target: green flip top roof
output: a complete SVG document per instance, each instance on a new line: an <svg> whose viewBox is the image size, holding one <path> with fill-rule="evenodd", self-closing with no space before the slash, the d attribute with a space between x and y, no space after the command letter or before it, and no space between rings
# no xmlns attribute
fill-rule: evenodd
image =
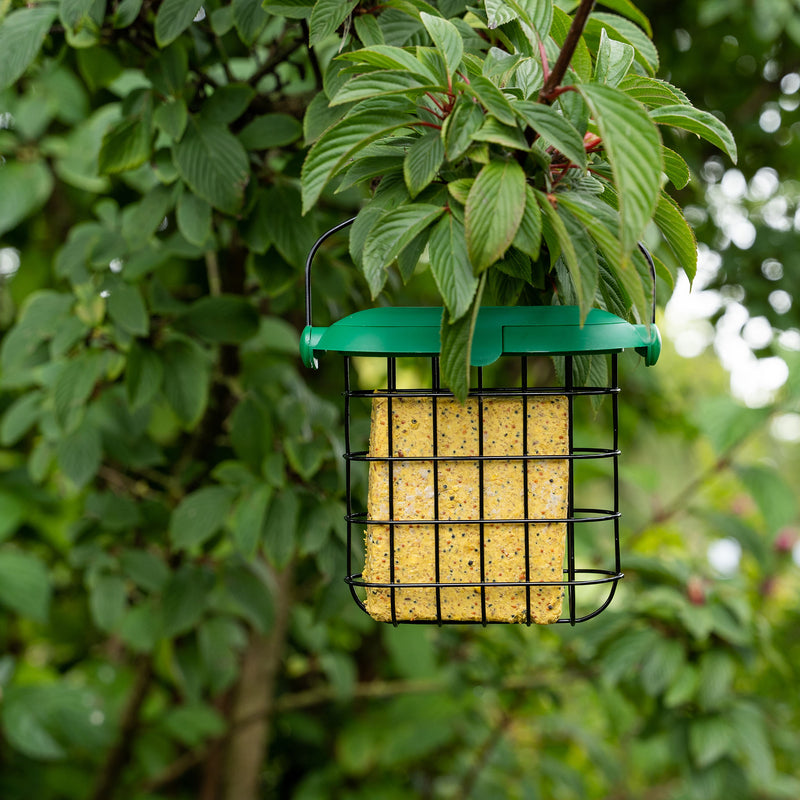
<svg viewBox="0 0 800 800"><path fill-rule="evenodd" d="M633 325L607 311L592 309L581 325L579 308L572 306L539 306L533 307L482 307L478 313L470 360L473 366L486 366L504 355L560 355L619 352L630 347L641 354L648 365L656 364L661 348L660 335L655 325ZM388 307L364 310L346 317L327 327L307 326L302 333L300 351L306 366L316 366L316 355L321 352L335 352L347 355L406 356L416 355L434 356L440 353L441 307Z"/></svg>

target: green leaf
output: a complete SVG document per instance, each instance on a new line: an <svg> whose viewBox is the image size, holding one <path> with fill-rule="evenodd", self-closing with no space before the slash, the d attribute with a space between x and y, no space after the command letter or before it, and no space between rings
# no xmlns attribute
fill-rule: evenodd
<svg viewBox="0 0 800 800"><path fill-rule="evenodd" d="M209 364L204 352L195 344L181 340L167 342L160 352L163 369L163 385L164 395L179 419L191 426L198 422L203 413L208 400Z"/></svg>
<svg viewBox="0 0 800 800"><path fill-rule="evenodd" d="M330 35L345 21L357 4L358 0L318 0L314 3L309 22L309 29L310 35L309 42L312 47Z"/></svg>
<svg viewBox="0 0 800 800"><path fill-rule="evenodd" d="M139 587L149 592L158 592L163 590L170 576L170 570L164 558L149 550L141 549L125 549L120 556L120 566L125 575Z"/></svg>
<svg viewBox="0 0 800 800"><path fill-rule="evenodd" d="M183 705L172 708L162 717L162 724L170 736L184 745L193 748L200 746L205 740L219 736L224 732L226 725L224 718L217 710L208 705L199 703L191 705Z"/></svg>
<svg viewBox="0 0 800 800"><path fill-rule="evenodd" d="M157 46L164 48L173 41L191 25L202 4L202 0L163 0L158 9L156 16L154 29Z"/></svg>
<svg viewBox="0 0 800 800"><path fill-rule="evenodd" d="M264 28L269 18L262 6L261 0L233 0L233 16L236 29L245 44L252 45Z"/></svg>
<svg viewBox="0 0 800 800"><path fill-rule="evenodd" d="M478 279L474 276L467 249L464 226L453 214L447 213L436 224L432 229L428 245L431 271L449 314L450 320L455 321L459 319L469 310L478 285Z"/></svg>
<svg viewBox="0 0 800 800"><path fill-rule="evenodd" d="M479 107L469 97L457 102L453 110L444 123L443 132L447 157L452 162L458 161L466 153L472 142L472 137L483 125L485 116Z"/></svg>
<svg viewBox="0 0 800 800"><path fill-rule="evenodd" d="M595 64L594 81L612 86L618 86L627 74L634 60L634 48L629 44L617 41L609 37L604 28L600 35L600 41Z"/></svg>
<svg viewBox="0 0 800 800"><path fill-rule="evenodd" d="M95 4L94 0L62 0L59 4L59 16L65 27L71 29L73 33L78 31L84 22L92 23L90 12Z"/></svg>
<svg viewBox="0 0 800 800"><path fill-rule="evenodd" d="M238 135L239 140L244 148L248 150L264 150L277 147L284 147L297 141L302 135L302 125L294 117L280 113L273 113L257 117L247 124Z"/></svg>
<svg viewBox="0 0 800 800"><path fill-rule="evenodd" d="M474 330L486 281L486 272L479 279L478 287L469 311L457 320L450 323L447 312L443 312L441 327L441 351L440 362L441 376L445 385L449 387L458 401L462 403L466 400L469 388L470 360Z"/></svg>
<svg viewBox="0 0 800 800"><path fill-rule="evenodd" d="M329 179L363 147L395 130L408 124L409 118L405 115L392 114L381 116L370 110L354 114L339 121L324 133L314 144L304 162L301 175L303 215L307 212L316 202Z"/></svg>
<svg viewBox="0 0 800 800"><path fill-rule="evenodd" d="M246 152L237 138L224 126L190 118L185 135L173 150L175 164L183 179L195 193L210 203L213 207L230 214L237 214L243 203L245 190L250 178L248 157Z"/></svg>
<svg viewBox="0 0 800 800"><path fill-rule="evenodd" d="M705 711L715 710L723 706L730 697L733 682L736 672L736 665L733 659L727 652L711 650L702 654L700 661L698 678L697 699L700 708Z"/></svg>
<svg viewBox="0 0 800 800"><path fill-rule="evenodd" d="M690 179L690 172L685 160L678 154L669 148L662 146L662 153L664 161L664 171L668 178L677 189L683 189L688 183Z"/></svg>
<svg viewBox="0 0 800 800"><path fill-rule="evenodd" d="M0 91L14 84L24 73L37 56L52 23L57 15L57 8L54 4L43 4L12 10L0 23L0 53L4 54L0 60ZM0 198L4 194L0 190Z"/></svg>
<svg viewBox="0 0 800 800"><path fill-rule="evenodd" d="M674 201L662 192L660 196L655 215L655 222L691 283L695 277L697 265L697 242L693 231Z"/></svg>
<svg viewBox="0 0 800 800"><path fill-rule="evenodd" d="M200 116L202 121L214 124L226 125L235 121L245 112L255 96L255 92L248 84L240 83L230 83L216 89L207 100L203 103Z"/></svg>
<svg viewBox="0 0 800 800"><path fill-rule="evenodd" d="M99 430L88 422L84 422L82 426L60 439L58 443L56 453L59 466L66 477L79 489L83 488L96 474L100 466L102 457L102 444Z"/></svg>
<svg viewBox="0 0 800 800"><path fill-rule="evenodd" d="M156 645L161 634L162 624L162 616L158 607L154 601L148 599L133 607L129 608L119 627L118 636L133 651L139 653L151 652Z"/></svg>
<svg viewBox="0 0 800 800"><path fill-rule="evenodd" d="M734 735L729 720L722 716L713 716L692 719L689 728L689 749L692 760L699 768L706 768L731 751Z"/></svg>
<svg viewBox="0 0 800 800"><path fill-rule="evenodd" d="M375 97L382 97L394 94L403 94L412 99L428 91L443 91L443 87L430 83L423 82L416 76L403 71L386 70L380 72L357 75L344 84L334 96L331 101L331 106L337 106Z"/></svg>
<svg viewBox="0 0 800 800"><path fill-rule="evenodd" d="M53 176L44 161L13 162L3 163L0 159L0 236L16 227L22 220L39 210L49 198L53 187Z"/></svg>
<svg viewBox="0 0 800 800"><path fill-rule="evenodd" d="M448 76L452 78L458 70L463 56L464 48L463 40L457 28L450 22L440 17L421 12L420 18L434 44L444 61Z"/></svg>
<svg viewBox="0 0 800 800"><path fill-rule="evenodd" d="M645 656L641 671L641 683L648 695L656 696L665 692L681 669L685 664L683 648L679 642L673 639L660 638L657 643Z"/></svg>
<svg viewBox="0 0 800 800"><path fill-rule="evenodd" d="M379 294L386 280L386 268L415 237L433 223L444 211L443 207L422 203L403 205L389 211L381 217L371 230L364 247L362 258L363 270L371 291L373 298Z"/></svg>
<svg viewBox="0 0 800 800"><path fill-rule="evenodd" d="M39 558L29 553L6 547L0 551L0 603L18 614L44 624L48 620L51 598L51 586L47 568Z"/></svg>
<svg viewBox="0 0 800 800"><path fill-rule="evenodd" d="M237 405L230 418L231 443L237 456L249 466L255 473L259 473L264 459L272 447L273 441L273 428L272 421L268 407L254 395L248 395Z"/></svg>
<svg viewBox="0 0 800 800"><path fill-rule="evenodd" d="M592 47L596 51L593 40L598 41L602 30L606 29L613 39L629 44L634 47L636 59L649 74L654 74L659 66L658 53L655 46L651 40L638 26L627 19L616 15L599 12L594 12L587 23L584 34Z"/></svg>
<svg viewBox="0 0 800 800"><path fill-rule="evenodd" d="M584 319L593 304L599 277L599 270L596 247L586 226L564 209L557 207L554 215L547 212L551 224L555 230L561 245L562 257L568 268L577 296L577 301L581 311L581 319ZM555 220L557 216L562 224L560 226ZM571 260L573 252L575 259Z"/></svg>
<svg viewBox="0 0 800 800"><path fill-rule="evenodd" d="M436 78L432 71L411 53L399 47L388 45L375 45L348 53L344 53L339 57L343 60L348 60L376 67L382 70L396 70L405 71L421 77L428 82L437 83Z"/></svg>
<svg viewBox="0 0 800 800"><path fill-rule="evenodd" d="M209 600L209 594L214 582L213 572L209 568L188 563L182 566L172 576L164 591L162 600L163 622L163 634L168 637L174 637L187 632L192 629L204 613Z"/></svg>
<svg viewBox="0 0 800 800"><path fill-rule="evenodd" d="M290 561L295 549L297 538L297 526L300 509L298 497L296 493L290 490L285 490L276 495L271 502L264 530L264 548L268 560L276 569L283 569Z"/></svg>
<svg viewBox="0 0 800 800"><path fill-rule="evenodd" d="M522 119L530 125L542 138L545 142L555 148L581 169L586 169L587 159L582 136L570 121L553 107L544 104L527 101L520 101L513 106Z"/></svg>
<svg viewBox="0 0 800 800"><path fill-rule="evenodd" d="M6 447L16 444L38 421L42 413L43 393L39 390L33 390L22 395L15 400L4 413L0 427L0 444Z"/></svg>
<svg viewBox="0 0 800 800"><path fill-rule="evenodd" d="M137 117L123 119L112 127L104 136L98 158L98 173L103 174L113 174L133 170L145 163L151 155L151 127L148 120Z"/></svg>
<svg viewBox="0 0 800 800"><path fill-rule="evenodd" d="M536 197L531 187L526 185L525 208L519 227L512 243L514 247L534 259L538 259L541 247L542 227L541 211L537 202Z"/></svg>
<svg viewBox="0 0 800 800"><path fill-rule="evenodd" d="M625 261L642 236L655 211L659 195L662 166L660 135L642 107L617 89L599 84L580 84L578 89L586 101L598 126L605 150L610 163L619 197L620 225L620 249L618 260Z"/></svg>
<svg viewBox="0 0 800 800"><path fill-rule="evenodd" d="M760 465L748 465L734 467L737 476L756 503L765 521L768 533L773 534L793 520L798 511L797 493L776 469Z"/></svg>
<svg viewBox="0 0 800 800"><path fill-rule="evenodd" d="M488 115L478 131L472 134L471 140L491 142L506 148L527 151L531 149L518 125L509 126Z"/></svg>
<svg viewBox="0 0 800 800"><path fill-rule="evenodd" d="M85 404L92 392L97 381L100 377L104 359L101 353L97 351L83 351L73 359L64 364L53 386L53 398L56 420L62 428L68 429L73 427L74 421L82 416Z"/></svg>
<svg viewBox="0 0 800 800"><path fill-rule="evenodd" d="M410 194L412 198L429 185L436 176L444 158L444 145L439 131L431 131L415 141L407 152L403 164L404 178Z"/></svg>
<svg viewBox="0 0 800 800"><path fill-rule="evenodd" d="M675 104L690 105L688 98L682 90L663 80L641 75L632 74L626 77L618 87L629 96L646 106L652 108Z"/></svg>
<svg viewBox="0 0 800 800"><path fill-rule="evenodd" d="M227 569L223 577L227 600L231 610L248 620L254 627L262 633L268 632L274 623L275 612L273 599L269 581L264 571L256 569L257 561L250 565L238 564Z"/></svg>
<svg viewBox="0 0 800 800"><path fill-rule="evenodd" d="M176 219L179 230L186 240L200 248L207 242L211 235L211 228L212 210L210 205L203 199L189 192L183 192L178 201L176 209Z"/></svg>
<svg viewBox="0 0 800 800"><path fill-rule="evenodd" d="M532 28L536 33L541 41L546 41L551 29L554 17L554 8L552 0L504 0L508 5L516 11L520 19Z"/></svg>
<svg viewBox="0 0 800 800"><path fill-rule="evenodd" d="M491 161L482 168L467 197L465 222L467 247L473 268L479 273L501 258L514 239L525 210L525 176L522 169L516 161Z"/></svg>
<svg viewBox="0 0 800 800"><path fill-rule="evenodd" d="M238 500L234 509L232 524L232 534L235 544L245 557L250 558L255 554L261 541L268 507L273 491L272 487L265 485L260 485L250 492L242 495Z"/></svg>
<svg viewBox="0 0 800 800"><path fill-rule="evenodd" d="M52 729L51 710L42 701L42 691L48 691L51 687L33 685L21 686L13 685L4 690L2 713L3 732L11 746L29 758L45 762L66 757L66 751L54 735Z"/></svg>
<svg viewBox="0 0 800 800"><path fill-rule="evenodd" d="M113 287L107 299L107 307L108 313L112 320L127 332L135 336L146 336L149 331L149 315L139 289L135 286L120 281Z"/></svg>
<svg viewBox="0 0 800 800"><path fill-rule="evenodd" d="M125 376L125 388L131 410L135 410L148 404L156 395L161 387L163 376L163 364L158 354L148 347L133 342L129 351Z"/></svg>
<svg viewBox="0 0 800 800"><path fill-rule="evenodd" d="M237 343L245 341L255 335L258 331L259 318L257 309L244 297L234 295L205 296L193 303L188 310L178 319L181 328L214 343Z"/></svg>
<svg viewBox="0 0 800 800"><path fill-rule="evenodd" d="M92 618L95 624L101 631L112 632L122 620L126 610L127 602L127 594L124 580L120 575L102 574L92 580L89 587L89 606Z"/></svg>
<svg viewBox="0 0 800 800"><path fill-rule="evenodd" d="M169 534L171 542L179 549L185 549L201 545L221 528L231 509L235 493L231 488L222 486L210 486L198 490L186 496L173 511L170 519Z"/></svg>
<svg viewBox="0 0 800 800"><path fill-rule="evenodd" d="M512 126L516 124L516 119L513 106L500 89L492 83L489 79L479 75L475 75L470 77L470 83L463 87L466 93L476 98L481 105L491 114L504 124Z"/></svg>
<svg viewBox="0 0 800 800"><path fill-rule="evenodd" d="M671 105L652 109L649 114L651 119L661 125L667 125L693 133L715 145L726 153L735 164L737 160L737 147L732 134L726 125L711 113L686 105Z"/></svg>

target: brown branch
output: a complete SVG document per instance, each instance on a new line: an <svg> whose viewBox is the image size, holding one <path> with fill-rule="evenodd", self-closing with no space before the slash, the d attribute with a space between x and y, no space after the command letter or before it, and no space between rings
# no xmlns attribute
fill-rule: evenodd
<svg viewBox="0 0 800 800"><path fill-rule="evenodd" d="M550 103L554 98L554 93L559 87L566 73L596 0L582 0L576 12L558 58L539 94L539 101L543 103Z"/></svg>
<svg viewBox="0 0 800 800"><path fill-rule="evenodd" d="M122 773L130 759L140 720L140 714L148 693L152 680L152 662L149 656L141 657L134 679L132 690L122 715L118 740L111 749L97 779L91 796L91 800L110 800L119 786Z"/></svg>

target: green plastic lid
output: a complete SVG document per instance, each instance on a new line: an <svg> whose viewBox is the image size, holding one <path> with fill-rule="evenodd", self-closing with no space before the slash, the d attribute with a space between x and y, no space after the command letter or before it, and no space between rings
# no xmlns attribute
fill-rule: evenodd
<svg viewBox="0 0 800 800"><path fill-rule="evenodd" d="M619 352L630 347L643 356L647 365L655 364L661 351L661 338L656 325L634 325L604 310L592 309L581 325L579 308L572 306L538 306L534 307L482 307L478 313L470 360L473 366L486 366L504 355L566 355ZM318 353L334 352L346 355L401 356L434 356L440 353L440 326L443 312L441 307L388 307L364 310L343 318L328 327L305 326L300 343L300 351L305 366L316 367Z"/></svg>

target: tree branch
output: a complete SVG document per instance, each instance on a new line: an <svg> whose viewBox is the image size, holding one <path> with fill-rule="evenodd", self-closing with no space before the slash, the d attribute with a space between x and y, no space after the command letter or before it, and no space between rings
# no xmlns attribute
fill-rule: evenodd
<svg viewBox="0 0 800 800"><path fill-rule="evenodd" d="M554 93L559 87L565 75L594 5L595 0L582 0L576 12L558 58L539 94L539 101L543 103L550 103L554 98Z"/></svg>

